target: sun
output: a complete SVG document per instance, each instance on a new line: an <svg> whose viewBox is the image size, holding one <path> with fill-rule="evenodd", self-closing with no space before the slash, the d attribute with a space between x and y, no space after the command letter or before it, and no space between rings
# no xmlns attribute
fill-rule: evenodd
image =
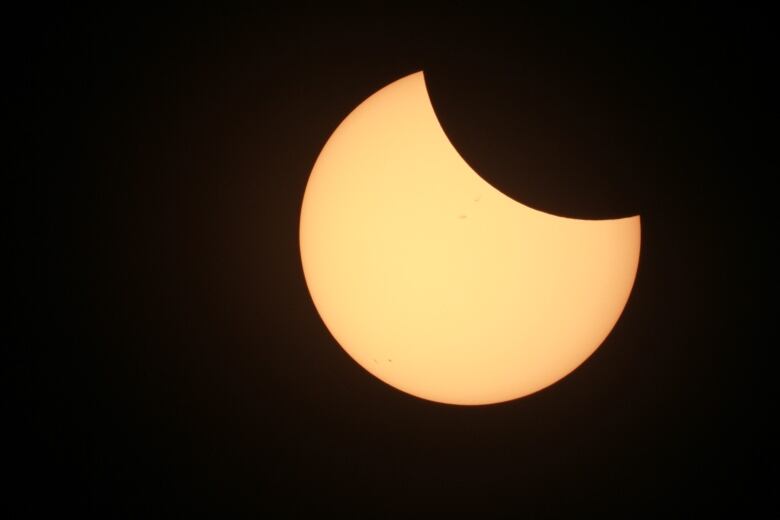
<svg viewBox="0 0 780 520"><path fill-rule="evenodd" d="M304 195L300 220L300 252L307 285L321 319L344 350L367 371L396 388L424 399L455 404L487 404L519 398L551 385L583 363L603 342L619 318L631 293L638 266L641 234L639 217L594 221L564 218L534 210L502 194L473 171L448 140L433 111L422 71L396 81L374 94L348 115L331 136L314 165Z"/></svg>

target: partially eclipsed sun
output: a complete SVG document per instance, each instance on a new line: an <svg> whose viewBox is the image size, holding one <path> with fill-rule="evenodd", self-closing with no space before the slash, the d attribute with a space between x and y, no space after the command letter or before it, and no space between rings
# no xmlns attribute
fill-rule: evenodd
<svg viewBox="0 0 780 520"><path fill-rule="evenodd" d="M338 127L321 152L308 180L301 211L300 248L306 283L320 316L336 340L353 359L381 380L409 394L439 402L469 405L494 403L522 397L553 384L584 362L602 343L616 323L629 297L638 267L640 244L640 217L593 221L564 218L529 208L501 193L472 170L450 143L433 112L421 71L392 83L365 100Z"/></svg>

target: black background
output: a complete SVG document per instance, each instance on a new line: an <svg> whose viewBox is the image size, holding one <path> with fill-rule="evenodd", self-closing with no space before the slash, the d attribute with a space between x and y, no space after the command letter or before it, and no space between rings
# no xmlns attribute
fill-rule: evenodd
<svg viewBox="0 0 780 520"><path fill-rule="evenodd" d="M767 171L757 164L766 106L761 96L769 35L765 12L688 10L503 10L452 5L405 9L389 4L341 11L312 6L244 11L43 10L9 19L5 48L14 135L5 210L10 225L9 320L3 400L12 481L4 504L27 512L50 508L104 517L213 512L239 514L339 511L377 516L423 512L555 517L565 514L746 510L774 501L776 467L768 424L770 383L762 374L771 344L762 340L765 255L758 244L771 240L768 205L757 202ZM397 392L366 373L339 348L318 317L304 284L298 253L297 219L308 174L324 142L349 111L385 84L423 69L434 106L455 147L487 180L512 197L544 211L582 219L642 215L643 246L637 282L622 318L601 348L567 379L525 399L484 407L457 407L428 402Z"/></svg>

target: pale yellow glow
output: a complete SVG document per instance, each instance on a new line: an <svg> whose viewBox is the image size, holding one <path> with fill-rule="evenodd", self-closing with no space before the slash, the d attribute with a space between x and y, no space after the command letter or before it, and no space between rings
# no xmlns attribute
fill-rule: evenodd
<svg viewBox="0 0 780 520"><path fill-rule="evenodd" d="M583 363L602 343L618 319L628 299L636 275L640 246L640 217L594 221L563 218L526 207L495 189L468 166L446 137L433 111L421 71L392 83L364 101L339 126L324 147L310 175L303 201L300 225L300 249L306 282L316 307L328 329L346 352L368 371L398 389L428 400L458 404L485 404L520 398L554 383Z"/></svg>

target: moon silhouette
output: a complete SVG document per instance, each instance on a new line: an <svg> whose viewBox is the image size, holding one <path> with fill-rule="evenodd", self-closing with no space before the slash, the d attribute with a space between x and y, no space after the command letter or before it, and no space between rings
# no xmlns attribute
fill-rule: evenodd
<svg viewBox="0 0 780 520"><path fill-rule="evenodd" d="M532 209L506 196L482 179L460 156L439 124L427 93L423 72L416 72L385 87L364 101L339 125L322 150L312 170L304 194L300 219L300 248L304 277L316 308L329 331L345 351L367 371L397 389L427 400L464 405L490 404L523 397L555 383L583 363L605 339L621 315L633 286L640 257L640 216L596 221L564 218Z"/></svg>

